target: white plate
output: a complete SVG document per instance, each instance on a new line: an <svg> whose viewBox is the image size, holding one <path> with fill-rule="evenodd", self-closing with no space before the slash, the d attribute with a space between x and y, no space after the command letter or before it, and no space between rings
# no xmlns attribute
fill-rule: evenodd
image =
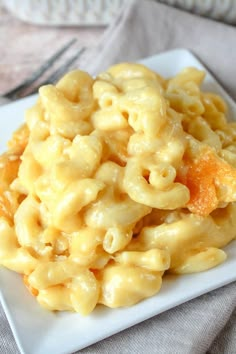
<svg viewBox="0 0 236 354"><path fill-rule="evenodd" d="M225 248L228 256L226 262L219 266L208 271L201 273L176 277L166 277L160 292L156 295L130 308L109 309L99 305L89 317L83 317L75 313L51 313L41 308L25 287L20 276L1 267L0 276L1 300L17 343L22 353L27 354L64 354L76 351L160 313L217 288L236 280L236 243L235 241ZM141 60L148 66L165 76L170 76L174 75L186 66L193 66L204 69L202 65L189 51L179 49ZM23 120L23 110L35 102L35 97L31 97L0 108L0 130L1 140L0 148L2 151L11 133ZM233 112L236 117L236 105L219 85L211 75L207 74L206 81L203 88L220 93L230 105L231 119Z"/></svg>

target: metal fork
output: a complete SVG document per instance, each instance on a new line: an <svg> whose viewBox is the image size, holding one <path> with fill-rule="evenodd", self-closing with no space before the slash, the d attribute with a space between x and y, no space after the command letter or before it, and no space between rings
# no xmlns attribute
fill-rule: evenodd
<svg viewBox="0 0 236 354"><path fill-rule="evenodd" d="M27 78L21 83L14 88L4 94L0 96L0 105L14 101L20 98L25 97L36 92L40 86L47 84L56 82L70 67L81 55L85 50L87 48L83 47L77 48L74 54L70 57L61 65L49 75L46 79L42 81L36 86L33 85L46 71L50 69L55 62L60 58L61 58L64 53L76 43L76 39L73 39L70 41L55 53L49 58L35 71Z"/></svg>

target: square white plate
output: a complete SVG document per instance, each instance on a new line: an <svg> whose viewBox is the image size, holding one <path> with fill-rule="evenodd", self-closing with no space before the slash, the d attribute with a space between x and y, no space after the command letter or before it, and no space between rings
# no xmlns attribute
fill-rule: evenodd
<svg viewBox="0 0 236 354"><path fill-rule="evenodd" d="M76 351L158 314L219 287L227 284L236 280L236 240L226 247L228 257L225 263L208 271L196 274L165 278L160 293L132 307L117 309L109 309L99 305L89 317L83 317L75 313L51 313L41 308L25 287L21 277L17 274L2 268L0 270L0 290L1 301L18 345L23 354L64 354ZM201 63L188 51L183 49L179 49L145 59L140 61L152 69L167 77L177 74L183 68L187 66L194 66L200 69L205 69ZM35 95L0 108L0 150L5 150L5 144L12 132L23 120L24 110L35 102ZM207 74L204 89L213 91L222 95L229 104L229 118L236 117L236 105L210 74Z"/></svg>

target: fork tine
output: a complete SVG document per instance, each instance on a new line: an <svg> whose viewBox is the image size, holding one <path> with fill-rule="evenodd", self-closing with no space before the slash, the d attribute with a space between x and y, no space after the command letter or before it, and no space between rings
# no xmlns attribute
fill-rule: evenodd
<svg viewBox="0 0 236 354"><path fill-rule="evenodd" d="M19 85L13 89L4 94L4 97L11 99L15 99L19 97L21 92L38 79L55 61L70 47L76 42L76 39L73 39L55 53L42 64L36 71L32 73L32 75Z"/></svg>
<svg viewBox="0 0 236 354"><path fill-rule="evenodd" d="M85 50L87 48L83 47L77 51L75 55L70 58L60 67L51 74L46 80L39 84L41 86L56 82L66 71L81 55ZM38 87L28 92L28 94L32 94L37 92L39 87Z"/></svg>
<svg viewBox="0 0 236 354"><path fill-rule="evenodd" d="M83 47L79 49L74 56L73 56L68 60L59 68L53 73L48 78L45 82L44 84L44 82L40 85L44 85L46 83L53 83L57 81L66 71L82 54L85 50L87 48Z"/></svg>

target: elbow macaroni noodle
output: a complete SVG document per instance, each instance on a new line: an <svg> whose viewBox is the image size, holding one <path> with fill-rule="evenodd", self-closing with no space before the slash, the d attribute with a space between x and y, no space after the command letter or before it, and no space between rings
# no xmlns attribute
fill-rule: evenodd
<svg viewBox="0 0 236 354"><path fill-rule="evenodd" d="M179 274L204 271L225 261L226 255L222 248L234 239L236 234L236 129L236 123L226 121L227 106L221 98L213 93L203 92L200 86L206 74L194 68L187 68L173 78L165 79L140 64L123 63L112 67L94 79L84 72L74 71L67 74L55 86L49 85L40 88L38 101L26 114L26 123L14 133L9 143L8 150L0 158L0 264L22 274L26 285L41 305L51 310L61 310L76 311L84 315L89 314L99 302L110 307L129 306L160 291L163 275L169 272Z"/></svg>

